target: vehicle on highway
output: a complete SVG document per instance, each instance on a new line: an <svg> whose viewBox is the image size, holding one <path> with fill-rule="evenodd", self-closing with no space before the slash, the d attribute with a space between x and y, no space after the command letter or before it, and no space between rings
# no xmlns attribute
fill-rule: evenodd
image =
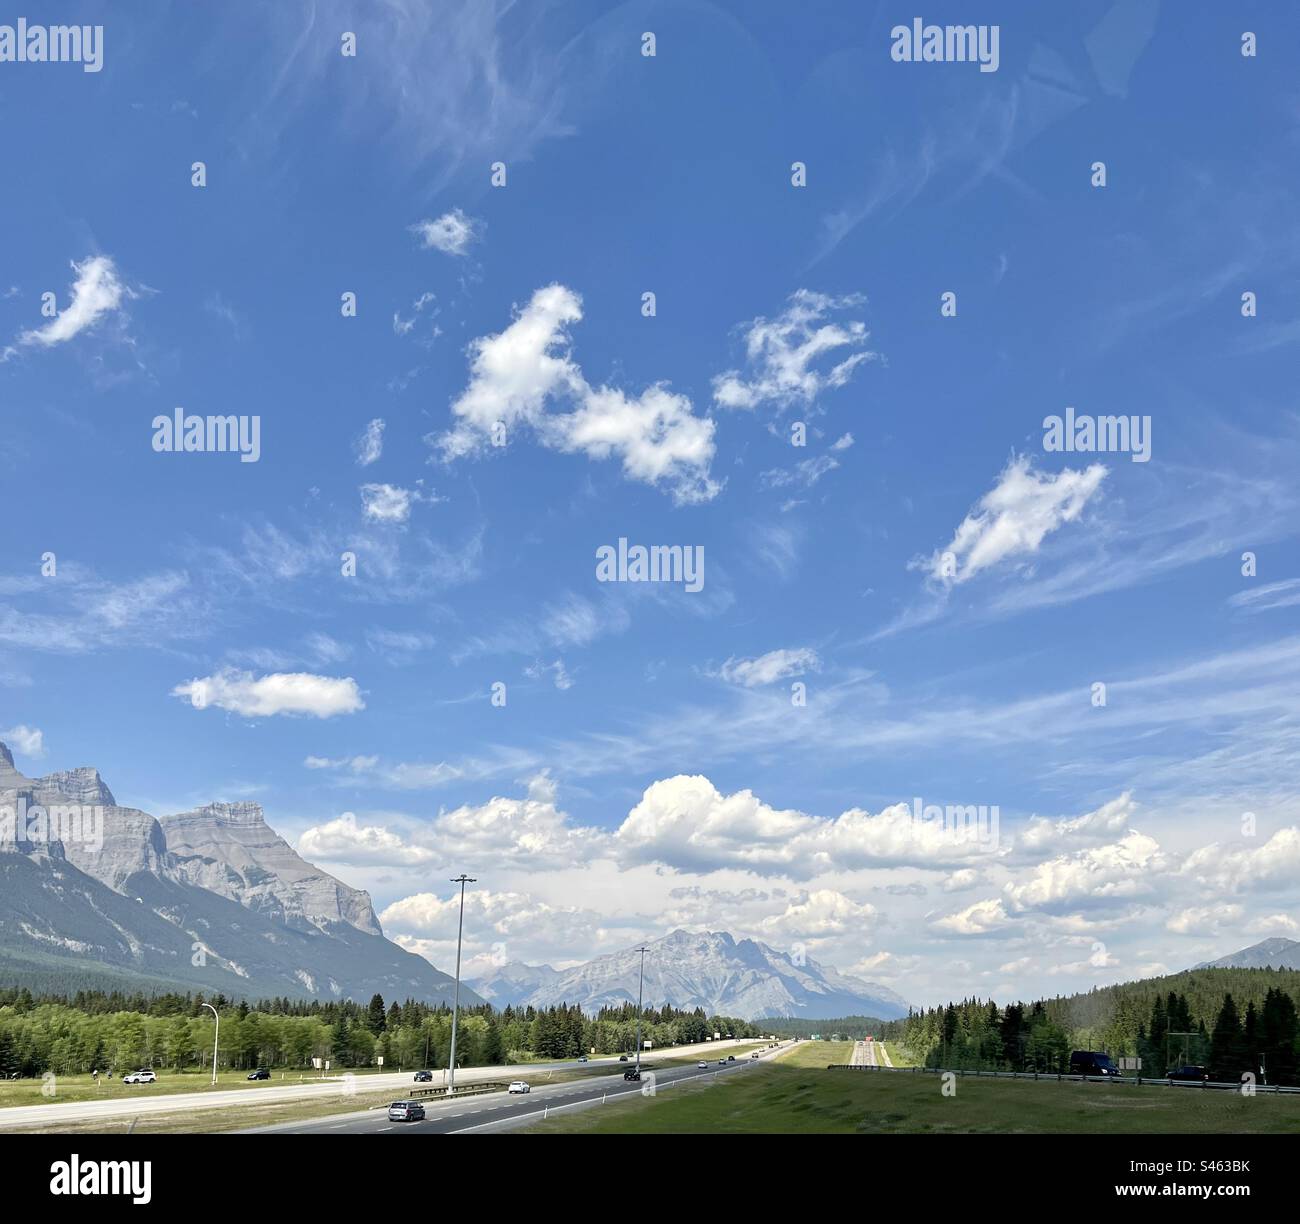
<svg viewBox="0 0 1300 1224"><path fill-rule="evenodd" d="M416 1072L413 1078L415 1083L431 1083L433 1079L433 1073L428 1070L422 1070Z"/></svg>
<svg viewBox="0 0 1300 1224"><path fill-rule="evenodd" d="M619 1057L619 1061L624 1062L630 1061L627 1054L621 1054Z"/></svg>
<svg viewBox="0 0 1300 1224"><path fill-rule="evenodd" d="M756 1060L759 1058L759 1054L756 1052L751 1053L750 1057L752 1060Z"/></svg>
<svg viewBox="0 0 1300 1224"><path fill-rule="evenodd" d="M708 1061L702 1060L697 1063L697 1069L707 1069L709 1065Z"/></svg>
<svg viewBox="0 0 1300 1224"><path fill-rule="evenodd" d="M1121 1073L1109 1056L1102 1052L1086 1051L1073 1051L1070 1056L1069 1074L1076 1075L1115 1078L1120 1077Z"/></svg>
<svg viewBox="0 0 1300 1224"><path fill-rule="evenodd" d="M735 1056L733 1055L729 1055L726 1060L728 1062L732 1062L736 1061Z"/></svg>
<svg viewBox="0 0 1300 1224"><path fill-rule="evenodd" d="M718 1058L717 1062L719 1066L725 1066L727 1061L725 1058Z"/></svg>
<svg viewBox="0 0 1300 1224"><path fill-rule="evenodd" d="M578 1057L577 1062L580 1063L585 1064L589 1062L588 1056L584 1055Z"/></svg>
<svg viewBox="0 0 1300 1224"><path fill-rule="evenodd" d="M125 1084L145 1084L157 1082L157 1077L154 1071L146 1069L142 1069L123 1077L122 1082Z"/></svg>
<svg viewBox="0 0 1300 1224"><path fill-rule="evenodd" d="M271 1075L269 1069L260 1066L248 1074L246 1078L250 1081L256 1081L271 1080Z"/></svg>
<svg viewBox="0 0 1300 1224"><path fill-rule="evenodd" d="M388 1108L388 1120L393 1121L419 1121L424 1120L426 1116L424 1106L420 1102L403 1100L392 1102Z"/></svg>
<svg viewBox="0 0 1300 1224"><path fill-rule="evenodd" d="M1179 1082L1189 1082L1204 1083L1209 1082L1209 1076L1208 1069L1202 1065L1184 1065L1169 1071L1168 1080Z"/></svg>
<svg viewBox="0 0 1300 1224"><path fill-rule="evenodd" d="M530 1085L524 1081L512 1081L508 1087L508 1094L525 1094L530 1093Z"/></svg>
<svg viewBox="0 0 1300 1224"><path fill-rule="evenodd" d="M624 1077L625 1081L641 1081L641 1073L634 1067L624 1071Z"/></svg>

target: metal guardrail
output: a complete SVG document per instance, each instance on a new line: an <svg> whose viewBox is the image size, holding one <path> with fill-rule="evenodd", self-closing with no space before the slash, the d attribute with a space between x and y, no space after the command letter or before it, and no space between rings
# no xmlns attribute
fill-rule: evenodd
<svg viewBox="0 0 1300 1224"><path fill-rule="evenodd" d="M506 1081L481 1081L467 1084L463 1086L458 1085L453 1093L449 1095L446 1085L417 1088L401 1095L401 1099L424 1099L434 1097L454 1098L458 1099L464 1096L478 1095L503 1090L506 1086Z"/></svg>
<svg viewBox="0 0 1300 1224"><path fill-rule="evenodd" d="M1222 1082L1188 1081L1143 1077L1109 1077L1076 1075L1065 1073L997 1071L970 1069L951 1069L924 1067L891 1067L854 1064L828 1064L827 1069L861 1072L886 1072L934 1074L949 1074L987 1078L1026 1079L1038 1081L1111 1083L1133 1086L1163 1086L1184 1089L1203 1089L1240 1091L1242 1083ZM1300 1087L1256 1084L1253 1089L1256 1093L1300 1094Z"/></svg>

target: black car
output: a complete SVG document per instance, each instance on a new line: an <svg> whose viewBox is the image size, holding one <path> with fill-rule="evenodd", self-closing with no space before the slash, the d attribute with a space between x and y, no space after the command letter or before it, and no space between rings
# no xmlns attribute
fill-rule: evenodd
<svg viewBox="0 0 1300 1224"><path fill-rule="evenodd" d="M421 1083L430 1083L433 1079L433 1075L431 1071L427 1070L416 1071L414 1078L414 1082Z"/></svg>
<svg viewBox="0 0 1300 1224"><path fill-rule="evenodd" d="M1186 1082L1205 1083L1209 1081L1208 1069L1201 1065L1184 1065L1171 1070L1168 1075L1169 1080L1179 1082Z"/></svg>
<svg viewBox="0 0 1300 1224"><path fill-rule="evenodd" d="M624 1077L625 1081L641 1081L641 1074L634 1066L624 1072Z"/></svg>
<svg viewBox="0 0 1300 1224"><path fill-rule="evenodd" d="M247 1079L251 1081L270 1080L272 1076L268 1068L260 1067L248 1074Z"/></svg>
<svg viewBox="0 0 1300 1224"><path fill-rule="evenodd" d="M625 1062L629 1061L628 1054L621 1054L619 1057L619 1061Z"/></svg>
<svg viewBox="0 0 1300 1224"><path fill-rule="evenodd" d="M1121 1073L1106 1053L1090 1051L1073 1051L1070 1056L1069 1074L1094 1077L1119 1078Z"/></svg>

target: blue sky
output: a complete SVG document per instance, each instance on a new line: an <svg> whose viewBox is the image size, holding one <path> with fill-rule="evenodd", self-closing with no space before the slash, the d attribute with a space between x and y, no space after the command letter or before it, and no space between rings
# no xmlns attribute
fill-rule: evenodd
<svg viewBox="0 0 1300 1224"><path fill-rule="evenodd" d="M162 815L217 798L253 798L305 854L374 894L388 932L445 965L453 933L448 875L478 874L470 948L474 956L571 963L679 925L733 930L890 984L918 1003L971 993L1054 993L1192 963L1274 934L1297 935L1298 494L1296 490L1300 103L1292 52L1300 20L1270 4L1175 6L1126 0L1069 6L636 4L331 5L50 5L39 19L104 25L104 66L0 63L8 164L0 274L0 458L8 500L0 525L0 723L26 772L98 764L120 800ZM1000 26L1000 65L894 62L890 30L915 18ZM261 458L153 450L153 418L175 411L260 417ZM705 585L598 583L595 550L618 541L703 548ZM1150 418L1151 458L1044 451L1044 417L1077 413ZM894 805L998 805L999 851L974 856L919 835Z"/></svg>

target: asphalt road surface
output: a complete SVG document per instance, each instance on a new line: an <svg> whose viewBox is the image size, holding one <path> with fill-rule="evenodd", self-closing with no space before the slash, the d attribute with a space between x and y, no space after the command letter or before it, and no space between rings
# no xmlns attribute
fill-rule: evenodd
<svg viewBox="0 0 1300 1224"><path fill-rule="evenodd" d="M707 1080L746 1073L781 1050L764 1051L761 1059L751 1059L748 1054L738 1055L735 1062L720 1065L714 1058L706 1071L694 1065L653 1069L654 1081L648 1079L652 1069L643 1065L643 1083L624 1081L620 1075L607 1075L552 1085L533 1084L530 1093L511 1096L497 1093L448 1101L426 1102L427 1119L417 1122L390 1122L385 1108L273 1126L239 1133L312 1135L375 1134L485 1134L518 1128L542 1120L546 1112L563 1114L581 1106L598 1107L597 1102L632 1096L653 1089L656 1094L672 1090L671 1085L690 1080ZM527 1071L516 1077L528 1080Z"/></svg>
<svg viewBox="0 0 1300 1224"><path fill-rule="evenodd" d="M413 1073L409 1071L349 1076L308 1077L302 1080L276 1080L241 1088L152 1095L141 1092L140 1096L101 1101L55 1102L48 1104L0 1108L0 1130L55 1126L61 1123L134 1118L142 1115L202 1109L234 1107L326 1097L346 1097L350 1092L391 1091L395 1100L413 1086ZM460 1082L516 1079L526 1075L539 1076L551 1071L572 1071L582 1066L572 1061L509 1067L459 1068L456 1074ZM725 1039L695 1047L673 1047L673 1057L690 1056L696 1049L714 1051L736 1047L741 1042ZM620 1066L617 1057L593 1057L589 1066L609 1065ZM435 1072L434 1085L442 1082L441 1072Z"/></svg>

